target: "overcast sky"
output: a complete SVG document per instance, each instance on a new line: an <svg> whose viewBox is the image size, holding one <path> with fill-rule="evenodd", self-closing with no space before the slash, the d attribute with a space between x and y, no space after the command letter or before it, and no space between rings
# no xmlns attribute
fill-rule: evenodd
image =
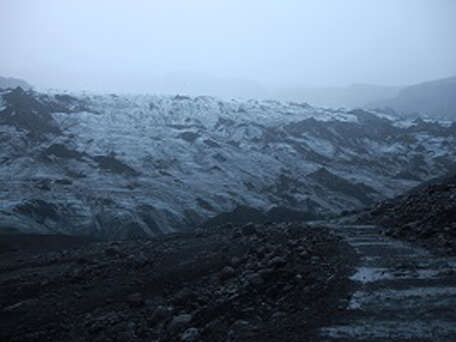
<svg viewBox="0 0 456 342"><path fill-rule="evenodd" d="M311 86L339 86L354 83L367 83L383 85L402 85L456 75L456 0L216 0L6 0L0 0L0 75L24 78L36 86L75 89L148 91L156 85L156 80L169 74L202 75L227 79L242 79L268 86L306 85Z"/></svg>

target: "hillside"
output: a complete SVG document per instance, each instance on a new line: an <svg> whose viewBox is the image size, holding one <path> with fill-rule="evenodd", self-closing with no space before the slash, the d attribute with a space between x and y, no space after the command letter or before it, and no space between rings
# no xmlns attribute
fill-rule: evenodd
<svg viewBox="0 0 456 342"><path fill-rule="evenodd" d="M436 249L441 252L452 254L456 254L456 176L454 175L439 178L417 187L402 195L392 200L381 202L371 211L370 211L365 219L385 227L386 234L412 241L421 243L432 249Z"/></svg>
<svg viewBox="0 0 456 342"><path fill-rule="evenodd" d="M346 107L351 108L362 107L367 103L379 102L396 96L401 88L397 87L391 87L367 84L354 84L344 87L313 87L297 86L280 89L273 93L280 99L291 101L304 101L317 106L324 106L337 108L340 107Z"/></svg>
<svg viewBox="0 0 456 342"><path fill-rule="evenodd" d="M449 78L427 82L406 87L400 90L397 96L390 99L374 102L371 106L383 107L387 107L411 117L418 117L435 119L456 121L456 77Z"/></svg>

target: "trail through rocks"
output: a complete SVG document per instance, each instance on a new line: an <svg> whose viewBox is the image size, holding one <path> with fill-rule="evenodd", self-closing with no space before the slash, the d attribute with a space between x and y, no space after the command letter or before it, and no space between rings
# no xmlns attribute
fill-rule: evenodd
<svg viewBox="0 0 456 342"><path fill-rule="evenodd" d="M341 310L339 314L331 319L328 325L320 329L321 341L456 341L456 257L439 257L428 251L401 241L383 236L378 228L370 226L352 226L350 227L334 227L359 254L359 260L355 266L355 272L351 277L355 288L352 296L345 300L341 298L341 306L345 306L345 310Z"/></svg>

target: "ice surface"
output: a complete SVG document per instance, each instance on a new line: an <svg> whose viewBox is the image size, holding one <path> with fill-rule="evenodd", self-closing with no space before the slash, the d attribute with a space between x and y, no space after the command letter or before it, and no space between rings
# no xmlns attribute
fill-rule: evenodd
<svg viewBox="0 0 456 342"><path fill-rule="evenodd" d="M345 125L358 129L361 124L356 116L344 109L315 108L305 104L275 101L237 100L224 101L208 96L195 97L144 95L123 95L65 92L78 100L79 107L71 106L71 113L52 113L64 134L31 143L26 132L9 125L0 125L0 173L2 177L1 208L13 208L18 202L36 198L60 205L59 210L66 210L68 221L72 217L98 229L101 221L96 216L133 217L142 229L146 230L145 220L136 216L138 207L147 206L162 230L169 231L199 222L218 213L231 210L240 204L266 209L274 205L290 206L302 210L312 209L325 214L363 205L356 197L330 188L307 177L311 173L323 167L333 174L355 184L364 184L377 191L369 194L373 200L396 194L417 183L415 179L399 179L396 175L409 169L411 160L416 156L422 158L422 170L413 170L414 176L424 179L441 174L445 171L435 158L442 157L449 161L456 161L455 136L434 131L408 132L406 127L411 127L380 113L372 113L390 122L391 126L401 130L397 136L376 137L374 127L367 127L367 137L357 140L340 130ZM328 134L320 134L319 129L311 129L299 136L288 134L289 128L310 118L328 124ZM48 152L57 146L63 146L78 157L67 158ZM60 91L46 91L51 100L55 102ZM30 222L31 228L44 225L35 219ZM102 160L116 163L116 167L103 166ZM70 179L71 185L61 183L60 179ZM65 226L48 223L55 230ZM330 123L344 123L340 127Z"/></svg>

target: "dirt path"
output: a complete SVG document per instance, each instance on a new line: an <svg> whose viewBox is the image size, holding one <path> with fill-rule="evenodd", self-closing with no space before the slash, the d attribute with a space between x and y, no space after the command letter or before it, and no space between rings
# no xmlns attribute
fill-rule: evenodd
<svg viewBox="0 0 456 342"><path fill-rule="evenodd" d="M456 258L438 257L427 251L397 240L382 236L377 228L366 226L352 226L335 228L360 255L355 274L351 276L355 290L353 296L341 304L347 307L320 331L321 341L456 341Z"/></svg>

